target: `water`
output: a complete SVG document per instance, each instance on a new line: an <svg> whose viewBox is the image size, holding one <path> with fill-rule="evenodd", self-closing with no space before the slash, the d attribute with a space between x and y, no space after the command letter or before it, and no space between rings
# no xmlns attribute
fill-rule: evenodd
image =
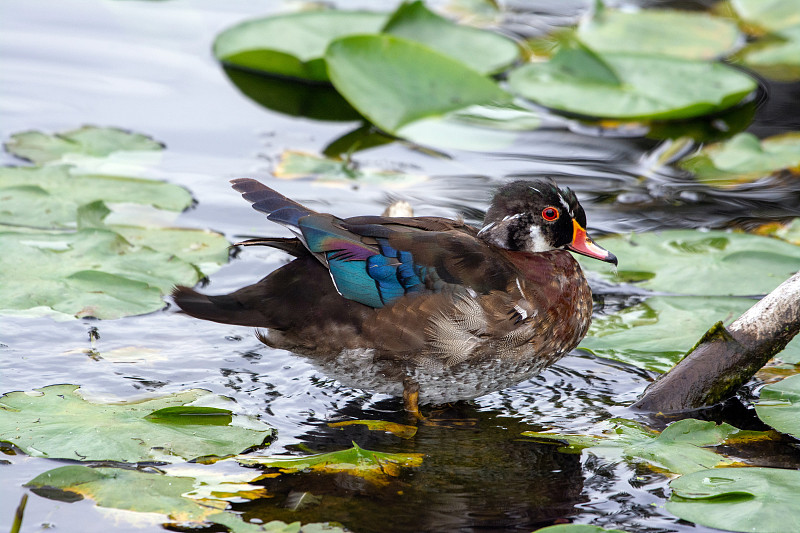
<svg viewBox="0 0 800 533"><path fill-rule="evenodd" d="M278 181L269 174L285 148L320 153L331 141L358 127L358 123L313 121L269 111L241 95L210 55L212 36L237 21L286 7L270 1L115 2L95 0L5 0L0 8L0 136L26 130L63 131L85 124L117 126L152 135L168 148L147 176L187 186L198 202L181 216L178 225L219 230L232 240L259 234L280 235L282 230L251 209L227 185L230 177L256 177L311 207L345 216L379 212L395 198L410 201L418 215L463 216L477 222L495 185L509 179L549 175L579 192L593 233L639 231L671 227L728 227L800 215L800 186L789 182L773 187L755 186L746 194L703 190L674 169L656 164L663 142L643 137L601 135L582 125L531 132L503 153L450 152L448 157L437 157L396 142L356 154L359 164L429 175L430 180L397 190L368 185L330 187L306 181ZM573 521L645 532L712 531L679 521L661 508L669 493L668 478L624 463L617 464L588 455L569 455L520 438L522 430L582 432L613 416L636 417L626 408L654 376L632 367L575 352L530 382L451 407L441 415L461 422L459 428L422 426L414 439L405 440L356 427L333 430L327 423L356 418L405 422L401 400L341 386L292 353L264 348L249 328L201 322L168 310L115 321L0 318L0 393L75 382L90 399L129 399L199 387L234 398L240 412L259 416L280 432L269 453L339 450L354 442L371 450L426 453L425 464L379 492L335 481L312 487L323 503L291 510L310 482L295 477L274 488L275 498L234 505L246 518L341 522L356 531L461 531L530 530L556 522ZM159 531L159 520L139 526L98 509L90 502L64 503L31 495L22 531L33 532L53 525L61 531ZM800 84L774 83L764 86L750 130L761 136L800 129ZM25 457L6 447L0 471L4 480L0 505L0 529L7 530L26 481L63 462ZM213 276L204 291L222 293L250 283L284 263L287 258L275 250L247 249ZM552 24L571 24L584 8L584 3L542 4L515 4L510 30L536 34ZM798 464L793 448L777 443L757 460L772 464ZM607 295L608 287L596 286L610 309L635 302L635 295ZM748 410L729 415L742 427L755 424ZM20 164L4 153L3 164ZM358 2L339 2L340 7L356 7Z"/></svg>

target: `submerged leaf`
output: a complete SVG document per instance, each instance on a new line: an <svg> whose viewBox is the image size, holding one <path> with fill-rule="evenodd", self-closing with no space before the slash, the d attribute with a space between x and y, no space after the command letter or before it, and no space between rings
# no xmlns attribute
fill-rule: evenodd
<svg viewBox="0 0 800 533"><path fill-rule="evenodd" d="M321 182L346 182L375 183L387 186L404 186L427 180L427 176L410 174L389 170L375 169L355 164L339 159L319 157L315 155L287 149L282 155L279 163L273 172L276 177L286 179L294 179L315 176Z"/></svg>
<svg viewBox="0 0 800 533"><path fill-rule="evenodd" d="M228 410L197 405L225 399L202 390L190 390L162 397L130 402L96 403L85 400L77 391L78 385L54 385L38 389L35 393L13 392L0 396L0 440L11 442L30 455L52 458L83 460L110 460L127 462L188 460L207 455L230 455L260 444L274 435L274 430L266 424L253 418L233 414Z"/></svg>
<svg viewBox="0 0 800 533"><path fill-rule="evenodd" d="M412 438L417 432L417 427L378 420L349 420L335 423L329 423L328 426L335 428L343 428L349 426L364 426L373 431L382 431L391 433L401 438Z"/></svg>
<svg viewBox="0 0 800 533"><path fill-rule="evenodd" d="M636 461L644 461L657 468L680 474L684 474L730 463L729 459L703 447L720 445L731 439L737 439L746 436L750 438L769 438L769 434L759 432L743 431L725 423L718 425L711 421L703 421L692 419L685 419L671 424L660 434L636 422L614 418L612 428L606 430L602 436L565 435L550 433L525 432L522 434L540 440L547 440L567 443L569 447L563 451L575 451L589 448L593 454L610 459L621 457Z"/></svg>
<svg viewBox="0 0 800 533"><path fill-rule="evenodd" d="M705 146L698 153L687 158L680 163L681 167L695 174L698 181L714 187L730 187L755 181L775 174L783 170L788 170L794 173L800 173L800 133L792 132L769 137L761 141L751 133L741 133L726 141Z"/></svg>
<svg viewBox="0 0 800 533"><path fill-rule="evenodd" d="M800 500L796 497L800 489L800 471L771 468L725 468L699 471L681 477L671 482L672 496L665 506L666 510L680 518L702 525L729 531L764 533L780 533L800 530Z"/></svg>
<svg viewBox="0 0 800 533"><path fill-rule="evenodd" d="M416 42L389 35L362 35L341 38L330 44L325 56L328 66L328 72L335 87L354 107L378 127L390 133L397 133L400 128L420 119L443 115L475 105L507 102L510 97L494 82L458 61Z"/></svg>

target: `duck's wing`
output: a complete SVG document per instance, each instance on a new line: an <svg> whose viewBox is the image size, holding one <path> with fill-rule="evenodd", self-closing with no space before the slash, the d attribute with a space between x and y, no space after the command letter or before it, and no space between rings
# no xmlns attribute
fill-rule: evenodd
<svg viewBox="0 0 800 533"><path fill-rule="evenodd" d="M252 179L239 179L232 182L235 189L259 211L266 213L269 219L288 226L316 258L327 267L338 291L343 297L374 308L382 308L409 294L446 292L465 289L480 293L505 289L514 273L513 267L489 246L477 238L475 229L461 222L435 217L396 218L371 216L343 219L311 210Z"/></svg>

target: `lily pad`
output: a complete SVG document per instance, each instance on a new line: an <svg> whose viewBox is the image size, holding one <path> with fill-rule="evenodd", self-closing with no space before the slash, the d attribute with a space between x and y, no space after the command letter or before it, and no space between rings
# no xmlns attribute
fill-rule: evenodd
<svg viewBox="0 0 800 533"><path fill-rule="evenodd" d="M538 533L624 533L626 532L616 529L605 529L598 526L583 524L560 524L543 528L537 530Z"/></svg>
<svg viewBox="0 0 800 533"><path fill-rule="evenodd" d="M277 75L319 82L329 81L323 56L329 43L342 36L366 33L377 33L387 21L388 14L363 11L320 10L278 15L244 22L226 30L217 36L213 46L214 55L225 64Z"/></svg>
<svg viewBox="0 0 800 533"><path fill-rule="evenodd" d="M763 30L773 32L782 30L794 26L800 26L800 1L796 0L731 0L731 4L739 17L749 23L757 26Z"/></svg>
<svg viewBox="0 0 800 533"><path fill-rule="evenodd" d="M714 322L722 320L727 325L755 304L754 300L742 298L702 297L663 297L657 296L613 314L599 316L594 319L587 335L579 346L595 355L617 360L650 370L665 372L677 363L697 342ZM777 357L786 362L800 361L800 338L792 341Z"/></svg>
<svg viewBox="0 0 800 533"><path fill-rule="evenodd" d="M509 85L514 92L543 106L565 112L594 117L630 120L641 119L683 119L713 113L735 105L756 88L756 82L748 76L723 64L636 53L613 52L596 54L574 39L563 43L554 56L547 62L526 65L512 72L509 77Z"/></svg>
<svg viewBox="0 0 800 533"><path fill-rule="evenodd" d="M385 25L382 32L425 44L431 48L455 59L483 74L492 74L503 70L519 59L520 55L518 46L508 38L496 33L454 23L432 12L420 1L401 4ZM435 76L439 73L431 71L430 76Z"/></svg>
<svg viewBox="0 0 800 533"><path fill-rule="evenodd" d="M372 431L381 431L393 434L401 438L412 438L417 432L417 427L413 426L378 420L350 420L346 421L330 423L327 426L334 428L342 428L350 426L363 426Z"/></svg>
<svg viewBox="0 0 800 533"><path fill-rule="evenodd" d="M0 396L0 440L11 442L29 455L41 457L80 460L109 460L127 462L155 461L174 462L209 455L226 455L238 453L250 447L261 445L275 433L271 427L255 418L235 415L230 410L207 404L229 405L231 400L200 390L189 390L162 397L130 402L98 403L87 401L77 391L78 385L52 385L30 392L12 392Z"/></svg>
<svg viewBox="0 0 800 533"><path fill-rule="evenodd" d="M800 471L771 468L725 468L694 472L674 480L669 484L673 492L665 507L667 511L685 520L709 527L730 531L761 533L780 533L800 530L800 500L796 497L800 489Z"/></svg>
<svg viewBox="0 0 800 533"><path fill-rule="evenodd" d="M613 460L621 458L637 461L643 461L659 469L678 474L685 474L732 463L728 458L704 448L710 446L718 446L729 440L742 438L755 439L769 438L769 434L761 432L742 431L726 423L718 425L711 421L702 421L694 419L686 419L670 424L663 432L659 433L633 421L617 419L611 421L614 425L600 437L530 432L522 432L523 435L541 440L562 442L568 445L559 451L575 452L589 448L593 454Z"/></svg>
<svg viewBox="0 0 800 533"><path fill-rule="evenodd" d="M97 157L103 157L119 151L158 151L164 148L163 144L147 136L118 128L106 127L85 126L80 128L62 133L50 134L37 131L29 131L13 134L5 145L6 151L21 158L26 159L34 163L39 164L61 159L67 154L79 154Z"/></svg>
<svg viewBox="0 0 800 533"><path fill-rule="evenodd" d="M796 438L800 438L800 375L795 375L784 379L776 383L766 386L761 389L759 400L755 407L756 412L760 419L778 431L789 434Z"/></svg>
<svg viewBox="0 0 800 533"><path fill-rule="evenodd" d="M800 133L792 132L774 136L761 140L749 133L741 133L726 141L705 146L698 153L683 160L678 166L693 173L698 181L714 187L728 188L771 176L782 171L800 173Z"/></svg>
<svg viewBox="0 0 800 533"><path fill-rule="evenodd" d="M40 228L47 227L59 228L66 227L75 227L77 208L81 205L100 200L110 203L121 202L144 204L167 210L181 211L193 204L191 194L185 188L160 181L126 177L76 174L70 165L52 165L43 167L0 167L0 198L10 197L22 201L21 205L3 202L0 212L0 223ZM24 211L37 205L46 211ZM44 219L38 213L44 213Z"/></svg>
<svg viewBox="0 0 800 533"><path fill-rule="evenodd" d="M577 29L577 37L590 48L600 53L615 52L628 52L652 55L667 55L692 60L709 60L723 56L735 47L741 37L736 25L731 21L698 12L670 10L644 9L632 12L603 8L599 8L593 17L583 19Z"/></svg>
<svg viewBox="0 0 800 533"><path fill-rule="evenodd" d="M795 81L800 79L800 24L780 31L748 46L735 56L748 67L769 78L780 81Z"/></svg>
<svg viewBox="0 0 800 533"><path fill-rule="evenodd" d="M384 131L395 134L403 127L421 119L438 116L473 106L509 102L510 96L491 80L454 59L433 50L422 44L390 35L361 35L342 38L331 43L325 56L331 80L336 88L359 112Z"/></svg>
<svg viewBox="0 0 800 533"><path fill-rule="evenodd" d="M650 232L626 236L610 236L597 239L598 243L614 252L619 260L619 271L596 261L580 261L583 269L596 272L609 281L620 283L633 283L644 289L680 295L715 296L754 296L768 293L796 272L800 266L800 247L776 239L743 233L731 233L719 231L668 230L661 232Z"/></svg>
<svg viewBox="0 0 800 533"><path fill-rule="evenodd" d="M343 533L343 529L327 524L310 524L301 527L299 522L292 524L276 521L261 524L247 523L237 514L222 512L228 505L226 501L212 498L199 499L185 496L196 492L205 483L192 477L170 475L107 467L96 468L75 465L60 467L43 473L24 485L34 492L48 498L69 502L77 501L85 498L93 500L100 507L144 513L155 513L163 515L165 521L191 523L199 527L204 523L224 524L232 533L296 533L326 531L333 533Z"/></svg>
<svg viewBox="0 0 800 533"><path fill-rule="evenodd" d="M353 447L349 449L340 451L303 457L269 456L258 457L249 455L235 457L238 462L245 465L258 466L274 469L280 474L284 474L304 472L314 472L332 474L346 474L359 477L378 485L384 485L388 482L389 478L398 476L404 468L416 467L422 464L423 454L415 453L403 454L384 453L362 449L353 442ZM264 477L274 477L274 474L265 474Z"/></svg>
<svg viewBox="0 0 800 533"><path fill-rule="evenodd" d="M321 182L339 183L344 182L374 183L386 186L404 186L427 180L427 176L366 167L339 159L327 158L292 150L287 150L281 156L280 160L273 173L277 178L290 179L305 178L313 175Z"/></svg>

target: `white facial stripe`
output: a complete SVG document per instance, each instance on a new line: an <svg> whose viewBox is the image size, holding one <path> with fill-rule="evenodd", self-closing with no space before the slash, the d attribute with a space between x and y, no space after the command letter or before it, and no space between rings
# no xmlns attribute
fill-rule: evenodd
<svg viewBox="0 0 800 533"><path fill-rule="evenodd" d="M479 229L478 235L480 235L484 232L491 229L491 228L495 226L495 222L491 222L480 230Z"/></svg>
<svg viewBox="0 0 800 533"><path fill-rule="evenodd" d="M503 221L511 220L519 218L523 216L523 213L515 213L517 214L509 215L505 216L502 220Z"/></svg>
<svg viewBox="0 0 800 533"><path fill-rule="evenodd" d="M530 246L528 251L533 252L542 252L554 249L546 240L543 235L539 226L532 225L529 230L530 238Z"/></svg>

